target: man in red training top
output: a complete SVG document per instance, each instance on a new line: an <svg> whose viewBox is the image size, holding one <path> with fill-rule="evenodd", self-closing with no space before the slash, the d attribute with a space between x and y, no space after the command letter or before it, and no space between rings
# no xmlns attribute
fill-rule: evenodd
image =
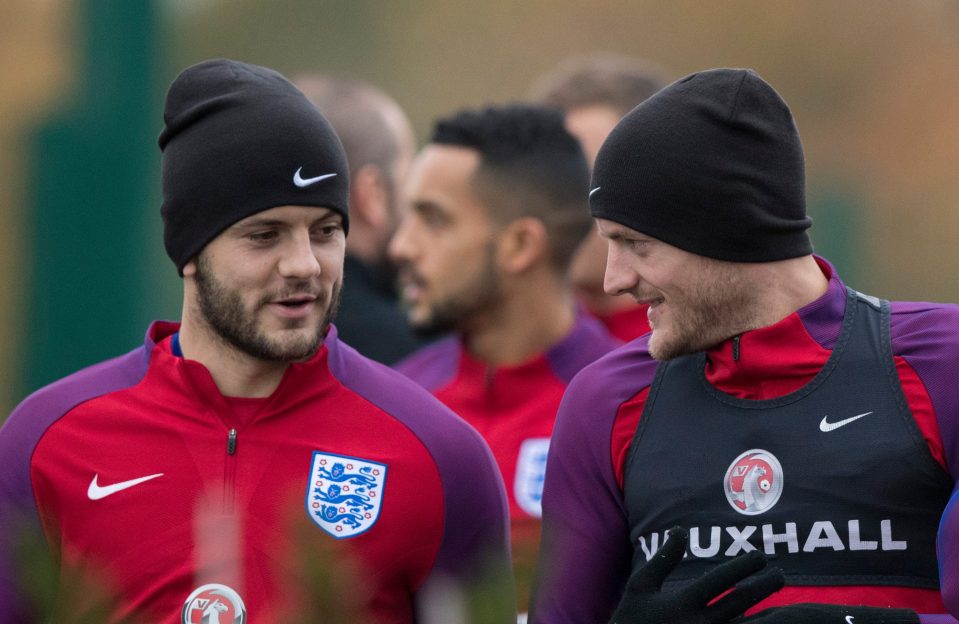
<svg viewBox="0 0 959 624"><path fill-rule="evenodd" d="M396 368L421 384L479 431L493 450L507 489L510 506L514 562L521 611L525 606L539 540L540 504L546 455L556 411L567 383L577 371L618 344L596 320L578 311L564 277L571 255L591 225L586 209L587 167L578 141L565 130L560 112L530 105L508 105L460 112L436 123L430 143L417 155L405 190L410 210L390 245L391 256L400 266L401 294L414 327L453 330L454 336L424 348L399 363Z"/></svg>
<svg viewBox="0 0 959 624"><path fill-rule="evenodd" d="M544 624L607 622L616 608L618 624L676 621L653 618L641 608L650 596L633 584L623 593L630 571L639 571L663 544L667 530L678 525L688 530L688 550L655 600L662 604L703 573L752 550L762 553L783 571L786 586L757 607L763 611L743 621L763 624L876 624L920 621L916 614L943 614L935 533L959 468L959 306L884 301L848 289L826 259L813 255L805 212L803 150L789 107L767 82L750 70L717 69L691 75L659 91L623 118L598 152L588 200L601 234L609 242L605 289L650 305L651 332L585 368L569 386L556 422L543 498L543 548L532 620ZM942 568L942 588L955 586L956 567ZM954 621L941 615L922 615L924 622ZM800 607L796 602L834 603Z"/></svg>
<svg viewBox="0 0 959 624"><path fill-rule="evenodd" d="M216 59L187 68L170 86L159 143L163 153L164 246L184 281L183 322L152 324L143 347L55 382L22 402L0 431L0 623L28 620L11 563L15 522L43 533L62 570L100 579L114 599L106 619L194 623L217 615L222 622L320 621L326 614L309 611L312 590L329 595L331 581L349 584L343 598L357 600L356 621L411 624L431 609L431 587L470 594L490 574L509 579L506 502L493 458L480 437L420 387L339 342L331 322L340 292L348 221L349 168L336 134L318 110L280 74L266 68ZM516 617L509 590L494 616L504 624ZM330 570L319 588L303 569Z"/></svg>

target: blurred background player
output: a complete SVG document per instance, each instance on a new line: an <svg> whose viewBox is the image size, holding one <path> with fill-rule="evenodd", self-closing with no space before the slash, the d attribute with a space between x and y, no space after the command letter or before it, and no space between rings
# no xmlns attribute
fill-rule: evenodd
<svg viewBox="0 0 959 624"><path fill-rule="evenodd" d="M560 111L527 104L462 111L438 122L428 145L416 157L405 191L410 210L391 243L390 255L399 264L401 291L410 322L416 327L455 330L455 335L418 351L396 367L424 386L477 429L490 444L504 478L510 502L514 561L521 610L525 609L533 563L538 546L545 459L556 411L567 383L578 370L619 344L595 318L579 313L565 278L570 258L590 226L586 204L587 167L579 142L565 129Z"/></svg>
<svg viewBox="0 0 959 624"><path fill-rule="evenodd" d="M637 105L667 84L666 72L651 62L635 58L607 53L573 57L564 61L537 81L532 90L532 99L537 103L557 107L565 111L567 129L579 139L591 168L604 140L619 120ZM621 340L628 341L649 331L646 305L638 304L629 297L607 295L603 287L607 246L593 229L583 242L572 259L569 273L576 298L605 324L611 333Z"/></svg>
<svg viewBox="0 0 959 624"><path fill-rule="evenodd" d="M371 359L391 365L426 342L411 331L399 306L395 291L395 274L387 258L387 245L400 220L399 189L415 151L415 138L410 122L401 107L383 91L365 82L319 74L303 74L293 82L328 119L342 142L350 168L350 234L347 243L341 306L336 320L340 338Z"/></svg>

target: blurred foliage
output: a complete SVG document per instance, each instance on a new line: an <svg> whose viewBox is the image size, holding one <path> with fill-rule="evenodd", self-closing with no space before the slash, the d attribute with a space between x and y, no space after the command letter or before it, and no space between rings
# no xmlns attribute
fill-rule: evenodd
<svg viewBox="0 0 959 624"><path fill-rule="evenodd" d="M284 588L284 597L272 606L271 618L292 624L352 624L368 621L363 610L372 601L368 586L371 571L365 574L358 563L350 557L349 542L332 539L298 513L283 536L287 546L283 554L275 553L279 587ZM135 616L116 616L114 607L123 601L111 591L108 576L98 572L89 560L63 566L61 556L51 552L44 537L36 531L20 531L17 540L16 557L18 589L29 605L24 624L102 624L107 621L117 624L139 624ZM498 576L492 572L496 567L479 564L470 591L439 577L424 593L425 612L417 614L422 624L513 624L503 621L503 614L513 611L514 597L512 579ZM198 539L207 541L196 546L198 555L196 585L226 579L235 587L243 587L239 579L245 576L236 556L243 547L232 542L239 534L238 518L199 509L196 518ZM234 566L234 570L222 570L222 564ZM210 530L215 524L221 531Z"/></svg>
<svg viewBox="0 0 959 624"><path fill-rule="evenodd" d="M41 534L29 531L21 531L16 556L18 567L19 589L27 601L29 611L27 624L36 623L67 624L102 624L108 621L118 624L137 624L138 620L131 618L110 619L117 600L109 591L109 584L105 578L94 573L88 568L58 565L57 556L50 552Z"/></svg>

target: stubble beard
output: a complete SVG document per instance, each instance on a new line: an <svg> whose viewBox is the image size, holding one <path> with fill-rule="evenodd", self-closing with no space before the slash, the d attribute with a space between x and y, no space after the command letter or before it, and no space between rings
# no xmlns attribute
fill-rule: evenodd
<svg viewBox="0 0 959 624"><path fill-rule="evenodd" d="M719 266L705 274L680 298L674 297L670 303L671 325L670 329L659 332L654 328L649 341L649 351L651 356L658 360L668 360L706 350L715 346L732 337L757 327L758 316L756 307L758 303L757 286L746 280L742 273L729 267Z"/></svg>
<svg viewBox="0 0 959 624"><path fill-rule="evenodd" d="M200 311L207 325L222 342L257 359L275 362L293 362L307 359L317 351L339 307L341 292L341 281L334 285L325 311L310 338L286 341L269 337L260 328L257 321L257 312L268 303L269 297L257 302L252 310L247 310L239 293L229 288L215 277L201 254L198 259L195 280ZM287 283L287 288L294 293L312 290L308 283ZM290 329L295 329L295 321L289 321Z"/></svg>
<svg viewBox="0 0 959 624"><path fill-rule="evenodd" d="M496 307L503 297L501 284L495 268L495 247L491 242L484 251L485 256L483 265L457 293L432 303L429 308L427 317L418 321L410 319L411 327L418 333L425 335L434 335L454 331L462 332L468 330L471 321L487 311Z"/></svg>

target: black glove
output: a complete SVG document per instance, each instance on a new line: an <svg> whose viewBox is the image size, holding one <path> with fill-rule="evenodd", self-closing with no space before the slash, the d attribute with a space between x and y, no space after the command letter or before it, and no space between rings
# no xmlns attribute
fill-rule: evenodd
<svg viewBox="0 0 959 624"><path fill-rule="evenodd" d="M683 588L668 592L661 592L663 581L678 566L686 550L689 535L685 529L677 527L669 530L666 542L647 563L630 577L622 599L609 624L717 624L726 622L742 613L784 585L782 571L774 568L763 570L767 561L757 550L721 564ZM731 588L731 591L713 604L708 604Z"/></svg>
<svg viewBox="0 0 959 624"><path fill-rule="evenodd" d="M920 624L920 619L913 610L809 603L800 603L793 605L767 609L740 620L735 620L736 624Z"/></svg>

